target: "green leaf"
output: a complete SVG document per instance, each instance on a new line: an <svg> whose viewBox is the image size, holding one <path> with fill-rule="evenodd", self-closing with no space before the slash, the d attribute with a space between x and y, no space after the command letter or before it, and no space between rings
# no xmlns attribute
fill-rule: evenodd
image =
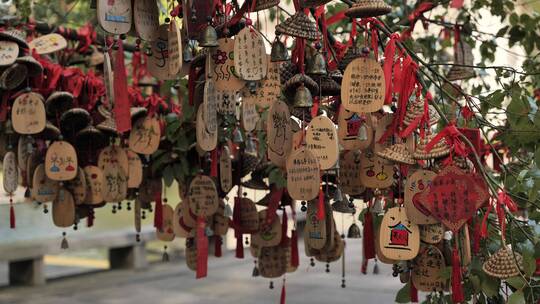
<svg viewBox="0 0 540 304"><path fill-rule="evenodd" d="M486 275L484 279L481 284L481 288L484 293L489 297L494 297L498 295L498 292L500 284L499 280L495 278Z"/></svg>
<svg viewBox="0 0 540 304"><path fill-rule="evenodd" d="M440 274L441 278L446 279L450 279L451 277L452 271L452 267L450 266L448 266L443 269L441 269Z"/></svg>
<svg viewBox="0 0 540 304"><path fill-rule="evenodd" d="M535 272L536 268L536 262L533 256L533 254L527 251L524 251L522 255L523 257L523 269L525 273L526 276L530 277Z"/></svg>
<svg viewBox="0 0 540 304"><path fill-rule="evenodd" d="M520 290L525 286L527 282L520 276L516 276L514 277L513 277L506 279L506 282L516 289Z"/></svg>
<svg viewBox="0 0 540 304"><path fill-rule="evenodd" d="M535 155L534 153L534 158L537 168L540 168L540 148L539 146L536 150Z"/></svg>
<svg viewBox="0 0 540 304"><path fill-rule="evenodd" d="M165 183L166 186L171 186L174 180L174 176L173 167L171 166L167 166L163 171L163 179Z"/></svg>
<svg viewBox="0 0 540 304"><path fill-rule="evenodd" d="M407 283L397 292L395 300L396 303L409 303L410 301L410 283Z"/></svg>
<svg viewBox="0 0 540 304"><path fill-rule="evenodd" d="M513 294L508 297L508 299L507 304L526 304L523 291L520 290L513 293Z"/></svg>

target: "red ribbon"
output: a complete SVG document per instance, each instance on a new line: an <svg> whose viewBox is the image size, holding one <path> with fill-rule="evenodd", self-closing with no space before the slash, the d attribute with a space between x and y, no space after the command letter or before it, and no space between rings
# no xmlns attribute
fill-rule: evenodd
<svg viewBox="0 0 540 304"><path fill-rule="evenodd" d="M117 40L118 47L114 64L115 65L114 76L114 102L115 102L113 110L118 133L123 133L131 129L131 120L129 99L127 95L127 80L126 71L124 63L124 54L123 43L121 39Z"/></svg>
<svg viewBox="0 0 540 304"><path fill-rule="evenodd" d="M83 26L77 30L77 35L79 39L78 50L80 53L84 53L89 49L93 42L97 39L97 35L96 30L95 32L91 23L88 23Z"/></svg>
<svg viewBox="0 0 540 304"><path fill-rule="evenodd" d="M153 93L153 94L147 97L140 106L142 106L148 109L148 116L150 117L154 116L159 110L160 108L164 110L168 110L168 105L164 99L159 94L155 93Z"/></svg>
<svg viewBox="0 0 540 304"><path fill-rule="evenodd" d="M318 203L316 216L319 221L323 220L325 217L325 211L324 194L321 187L320 191L319 189L318 199Z"/></svg>
<svg viewBox="0 0 540 304"><path fill-rule="evenodd" d="M75 99L77 101L81 94L85 80L85 76L83 72L79 68L69 67L62 70L62 90L66 91L71 93Z"/></svg>
<svg viewBox="0 0 540 304"><path fill-rule="evenodd" d="M87 110L91 111L95 106L101 97L106 96L106 90L105 85L103 79L95 75L94 70L89 70L87 76L86 74L85 83L87 100L87 104L86 106Z"/></svg>
<svg viewBox="0 0 540 304"><path fill-rule="evenodd" d="M298 243L298 235L296 230L292 230L291 239L291 266L294 267L298 267L299 263Z"/></svg>
<svg viewBox="0 0 540 304"><path fill-rule="evenodd" d="M12 201L11 201L10 202L10 227L11 229L15 229L16 227L16 221L14 207ZM10 201L11 199L10 197Z"/></svg>
<svg viewBox="0 0 540 304"><path fill-rule="evenodd" d="M207 276L208 249L208 238L205 234L205 227L206 225L204 217L198 217L197 222L197 234L196 241L197 257L196 278L198 279L203 278Z"/></svg>
<svg viewBox="0 0 540 304"><path fill-rule="evenodd" d="M216 178L217 178L218 174L218 156L217 149L215 149L211 151L211 169L210 176Z"/></svg>
<svg viewBox="0 0 540 304"><path fill-rule="evenodd" d="M286 302L286 283L285 279L283 279L283 283L280 297L280 304L285 304Z"/></svg>
<svg viewBox="0 0 540 304"><path fill-rule="evenodd" d="M374 231L373 222L373 216L371 212L367 210L364 215L364 227L363 234L364 232L363 243L363 256L364 262L375 257Z"/></svg>
<svg viewBox="0 0 540 304"><path fill-rule="evenodd" d="M436 6L431 2L422 2L408 17L408 21L409 19L410 24L409 28L405 30L402 34L403 39L405 40L411 38L411 35L414 30L416 24L419 19L423 14L424 13L430 10Z"/></svg>
<svg viewBox="0 0 540 304"><path fill-rule="evenodd" d="M154 222L154 226L156 229L161 231L163 228L163 207L161 197L161 190L160 190L156 192L155 197L155 203Z"/></svg>
<svg viewBox="0 0 540 304"><path fill-rule="evenodd" d="M221 257L222 255L222 237L218 235L217 234L214 238L214 256L217 257Z"/></svg>
<svg viewBox="0 0 540 304"><path fill-rule="evenodd" d="M418 303L418 291L413 282L412 279L409 279L410 283L410 301L413 303Z"/></svg>
<svg viewBox="0 0 540 304"><path fill-rule="evenodd" d="M453 303L461 303L465 301L464 297L462 283L462 277L461 264L458 249L456 244L453 250L452 257L452 272L451 281L452 297Z"/></svg>
<svg viewBox="0 0 540 304"><path fill-rule="evenodd" d="M393 75L395 60L396 42L400 40L399 34L393 33L390 38L385 48L384 55L385 59L383 68L385 77L386 89L385 104L389 104L392 102L393 90L392 86L394 81L392 77Z"/></svg>
<svg viewBox="0 0 540 304"><path fill-rule="evenodd" d="M425 148L426 152L430 152L433 147L441 140L445 138L447 143L450 147L451 151L450 156L444 163L452 162L452 152L459 156L466 156L467 152L466 148L464 144L460 138L461 133L452 122L440 132L427 144Z"/></svg>

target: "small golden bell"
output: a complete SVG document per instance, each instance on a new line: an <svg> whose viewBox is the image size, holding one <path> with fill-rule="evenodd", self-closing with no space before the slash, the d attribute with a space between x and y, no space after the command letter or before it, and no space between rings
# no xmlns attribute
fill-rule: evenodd
<svg viewBox="0 0 540 304"><path fill-rule="evenodd" d="M306 73L312 75L327 75L327 70L326 61L323 55L319 52L317 52L311 59L308 64L308 67Z"/></svg>
<svg viewBox="0 0 540 304"><path fill-rule="evenodd" d="M217 47L218 45L218 40L217 42L218 37L217 33L214 27L210 24L209 23L202 33L201 34L201 36L199 40L199 45L203 47Z"/></svg>
<svg viewBox="0 0 540 304"><path fill-rule="evenodd" d="M361 232L359 227L356 223L352 223L348 230L347 234L347 238L354 239L362 238L361 237Z"/></svg>
<svg viewBox="0 0 540 304"><path fill-rule="evenodd" d="M303 84L297 88L294 98L294 102L293 106L297 108L308 108L312 106L313 106L313 99L311 93L308 88L306 88Z"/></svg>
<svg viewBox="0 0 540 304"><path fill-rule="evenodd" d="M289 55L286 46L278 39L277 39L272 43L271 50L271 62L279 62L288 61L289 59Z"/></svg>
<svg viewBox="0 0 540 304"><path fill-rule="evenodd" d="M182 53L183 51L182 57L184 62L191 62L193 59L193 54L191 46L188 40L183 46L183 48Z"/></svg>

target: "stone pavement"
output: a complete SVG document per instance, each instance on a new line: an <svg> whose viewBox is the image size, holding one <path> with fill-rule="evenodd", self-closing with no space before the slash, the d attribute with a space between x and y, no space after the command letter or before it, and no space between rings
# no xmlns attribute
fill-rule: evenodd
<svg viewBox="0 0 540 304"><path fill-rule="evenodd" d="M273 280L275 286L272 290L268 288L270 280L262 278L251 278L253 260L246 249L246 260L237 260L230 252L220 259L210 258L207 278L196 281L194 273L187 269L183 260L176 260L166 263L153 264L148 269L139 271L123 270L107 271L53 280L43 287L5 287L0 289L0 304L165 304L228 304L279 303L282 279ZM308 258L304 256L303 246L299 246L301 264L297 272L287 275L287 303L292 304L343 303L378 304L394 303L395 294L401 287L399 279L391 277L391 265L379 264L380 274L372 275L373 261L370 262L369 275L360 274L361 254L361 240L347 240L348 246L346 252L347 288L341 289L341 261L331 264L330 273L325 273L325 263L316 263L316 267L310 267Z"/></svg>

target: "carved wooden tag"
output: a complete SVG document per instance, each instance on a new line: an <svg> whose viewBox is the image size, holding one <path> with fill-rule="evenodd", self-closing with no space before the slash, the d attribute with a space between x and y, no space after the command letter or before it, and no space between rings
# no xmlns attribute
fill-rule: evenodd
<svg viewBox="0 0 540 304"><path fill-rule="evenodd" d="M132 24L132 4L130 0L97 0L97 11L98 19L99 23L104 30L109 33L118 35L121 34L125 34L129 32L131 28Z"/></svg>
<svg viewBox="0 0 540 304"><path fill-rule="evenodd" d="M404 208L396 207L387 210L381 222L379 239L381 248L381 252L386 258L397 260L410 260L416 257L419 250L420 242L420 235L418 226L409 220L405 211Z"/></svg>
<svg viewBox="0 0 540 304"><path fill-rule="evenodd" d="M157 32L155 40L151 41L151 56L148 57L147 68L150 74L160 80L167 80L172 78L169 72L169 53L168 46L169 48L168 37L168 24L161 24Z"/></svg>
<svg viewBox="0 0 540 304"><path fill-rule="evenodd" d="M112 164L107 166L103 170L103 200L107 202L119 202L126 198L127 194L127 176L125 172L122 167L118 164Z"/></svg>
<svg viewBox="0 0 540 304"><path fill-rule="evenodd" d="M200 107L204 107L203 116L204 120L206 124L206 129L211 133L217 133L217 128L218 124L217 117L217 104L215 83L212 78L205 81L204 87L203 102Z"/></svg>
<svg viewBox="0 0 540 304"><path fill-rule="evenodd" d="M380 239L380 225L376 227L374 236L374 240L376 256L379 262L386 264L395 264L398 262L395 260L390 259L383 255L381 248ZM376 217L375 213L373 216Z"/></svg>
<svg viewBox="0 0 540 304"><path fill-rule="evenodd" d="M374 133L372 127L357 113L346 110L344 107L341 107L338 118L338 132L339 142L344 150L362 150L367 148L372 144ZM364 140L360 140L359 133L365 131L366 139Z"/></svg>
<svg viewBox="0 0 540 304"><path fill-rule="evenodd" d="M444 257L441 251L436 246L427 246L420 249L418 256L414 260L414 265L411 278L414 285L419 291L429 292L445 290L448 281L441 276L441 275L446 266Z"/></svg>
<svg viewBox="0 0 540 304"><path fill-rule="evenodd" d="M51 34L44 35L36 38L29 42L29 50L35 50L36 53L40 55L44 55L56 52L62 50L67 47L67 42L65 38L59 34L55 33L49 33Z"/></svg>
<svg viewBox="0 0 540 304"><path fill-rule="evenodd" d="M36 168L33 174L32 191L32 198L36 201L43 203L49 202L53 201L56 197L58 192L58 183L48 178L45 173L45 164L39 164Z"/></svg>
<svg viewBox="0 0 540 304"><path fill-rule="evenodd" d="M4 156L2 165L3 169L3 187L5 192L9 194L13 194L16 190L18 185L18 178L17 159L15 153L9 150Z"/></svg>
<svg viewBox="0 0 540 304"><path fill-rule="evenodd" d="M267 212L266 210L262 210L258 212L259 224L259 231L255 234L252 235L252 239L254 238L258 238L257 242L260 246L264 247L268 247L277 246L280 244L282 235L281 224L278 216L274 217L273 221L270 225L266 225L266 220Z"/></svg>
<svg viewBox="0 0 540 304"><path fill-rule="evenodd" d="M209 124L204 120L204 116L205 107L204 105L200 105L197 112L196 128L196 132L197 144L203 151L211 151L215 149L217 145L218 136L217 127L215 131L209 131Z"/></svg>
<svg viewBox="0 0 540 304"><path fill-rule="evenodd" d="M327 240L327 229L326 218L319 220L317 217L317 213L318 203L315 199L314 201L309 201L307 205L306 224L304 230L304 236L305 246L312 249L321 249L326 246Z"/></svg>
<svg viewBox="0 0 540 304"><path fill-rule="evenodd" d="M173 221L173 229L174 233L177 237L186 238L190 236L193 229L190 227L186 226L186 225L182 216L183 212L182 210L185 203L181 202L176 205L174 212Z"/></svg>
<svg viewBox="0 0 540 304"><path fill-rule="evenodd" d="M268 278L276 278L281 276L286 273L286 263L287 261L285 253L285 248L278 246L272 247L262 247L258 262L259 269L261 277Z"/></svg>
<svg viewBox="0 0 540 304"><path fill-rule="evenodd" d="M318 116L313 118L307 128L306 137L306 148L312 152L316 156L319 161L320 169L325 170L332 168L336 163L339 157L338 138L335 126L329 118L325 116Z"/></svg>
<svg viewBox="0 0 540 304"><path fill-rule="evenodd" d="M130 149L137 153L142 154L149 155L153 153L158 149L161 136L161 130L159 121L156 116L150 117L146 117L135 122L130 133L129 140L129 145Z"/></svg>
<svg viewBox="0 0 540 304"><path fill-rule="evenodd" d="M43 102L43 98L40 94L32 92L24 93L16 98L13 104L11 112L12 126L15 131L20 134L37 134L44 130L46 122L46 114Z"/></svg>
<svg viewBox="0 0 540 304"><path fill-rule="evenodd" d="M231 155L228 147L224 146L221 152L219 163L220 165L220 180L221 188L224 192L228 192L232 187L232 172Z"/></svg>
<svg viewBox="0 0 540 304"><path fill-rule="evenodd" d="M52 211L53 223L58 227L68 227L74 224L75 220L75 205L72 194L64 188L60 188L57 196L53 202L52 207Z"/></svg>
<svg viewBox="0 0 540 304"><path fill-rule="evenodd" d="M215 235L219 235L222 236L226 235L229 227L229 223L230 219L224 215L216 214L213 217L213 231Z"/></svg>
<svg viewBox="0 0 540 304"><path fill-rule="evenodd" d="M257 123L260 118L259 111L258 113L256 105L252 102L248 102L244 101L243 103L242 101L242 125L245 131L250 132L256 129Z"/></svg>
<svg viewBox="0 0 540 304"><path fill-rule="evenodd" d="M187 227L191 228L195 228L197 224L197 220L196 215L192 212L190 208L189 197L186 197L181 203L181 207L183 222Z"/></svg>
<svg viewBox="0 0 540 304"><path fill-rule="evenodd" d="M76 177L68 182L67 181L66 188L72 194L74 201L76 205L83 204L85 200L87 187L86 182L86 178L84 172L82 168L78 168Z"/></svg>
<svg viewBox="0 0 540 304"><path fill-rule="evenodd" d="M163 221L162 230L156 229L156 235L159 240L163 241L168 242L172 241L175 237L174 231L173 230L173 226L174 212L171 206L167 204L163 204L162 209L163 207L162 213Z"/></svg>
<svg viewBox="0 0 540 304"><path fill-rule="evenodd" d="M404 191L404 206L406 210L408 216L414 223L419 224L434 224L439 222L438 220L430 216L425 214L416 208L416 207L413 203L413 198L416 194L421 192L427 189L431 184L433 180L437 175L435 172L427 170L418 170L410 174L407 178L406 183Z"/></svg>
<svg viewBox="0 0 540 304"><path fill-rule="evenodd" d="M259 217L255 203L251 199L244 197L239 200L234 201L240 203L240 214L239 219L240 231L243 233L254 233L258 231L260 223L259 222Z"/></svg>
<svg viewBox="0 0 540 304"><path fill-rule="evenodd" d="M133 14L135 29L137 33L142 40L149 41L155 40L157 38L156 34L158 30L159 26L159 12L158 7L156 1L138 0L134 0L134 16Z"/></svg>
<svg viewBox="0 0 540 304"><path fill-rule="evenodd" d="M354 60L349 64L345 70L341 90L341 98L344 108L350 111L360 113L369 113L377 111L383 107L385 96L385 79L383 71L380 64L374 59L366 57L362 57Z"/></svg>
<svg viewBox="0 0 540 304"><path fill-rule="evenodd" d="M391 186L393 182L393 165L389 164L383 159L374 154L371 150L367 150L361 153L360 164L361 164L360 179L362 183L365 187L372 188L387 188Z"/></svg>
<svg viewBox="0 0 540 304"><path fill-rule="evenodd" d="M85 203L91 205L95 204L99 204L103 202L103 191L105 187L104 185L105 179L104 181L103 171L99 167L90 165L85 167L84 168L85 178L87 182L87 191L85 201Z"/></svg>
<svg viewBox="0 0 540 304"><path fill-rule="evenodd" d="M420 239L424 242L430 244L436 244L442 241L444 234L445 231L443 226L442 223L437 223L435 224L431 224L419 225L420 235Z"/></svg>
<svg viewBox="0 0 540 304"><path fill-rule="evenodd" d="M251 81L255 81L263 79L266 76L268 68L268 63L266 51L262 36L252 29L247 26L236 35L234 49L234 58L235 70L241 79Z"/></svg>
<svg viewBox="0 0 540 304"><path fill-rule="evenodd" d="M267 115L267 150L269 160L276 165L280 167L285 167L287 157L292 148L292 131L290 122L291 116L287 105L284 102L277 100L270 108Z"/></svg>
<svg viewBox="0 0 540 304"><path fill-rule="evenodd" d="M316 198L319 192L320 186L320 175L319 162L312 152L304 147L302 147L289 158L287 162L287 187L289 194L293 199L300 200L311 200Z"/></svg>
<svg viewBox="0 0 540 304"><path fill-rule="evenodd" d="M228 90L237 91L244 87L245 82L237 76L235 72L234 55L235 40L231 38L223 38L218 40L219 46L212 49L211 54L212 63L212 68L210 72L216 84L216 88L219 90Z"/></svg>
<svg viewBox="0 0 540 304"><path fill-rule="evenodd" d="M117 145L111 145L104 148L100 153L98 157L98 165L103 171L107 166L114 165L118 165L122 168L125 173L129 173L129 163L126 151L122 148Z"/></svg>
<svg viewBox="0 0 540 304"><path fill-rule="evenodd" d="M329 248L327 250L323 250L318 254L315 255L315 257L318 261L328 263L334 262L338 260L342 255L344 250L345 244L340 235L337 231L334 231L333 235L331 236L333 239L333 245Z"/></svg>
<svg viewBox="0 0 540 304"><path fill-rule="evenodd" d="M268 108L275 103L276 99L277 101L281 95L281 86L279 68L280 64L277 62L272 62L270 57L268 54L267 58L268 62L268 71L265 78L261 81L260 86L261 86L258 93L260 96L257 100L257 105L262 109Z"/></svg>
<svg viewBox="0 0 540 304"><path fill-rule="evenodd" d="M13 64L17 58L19 53L19 48L17 43L16 42L8 41L0 41L0 66L8 66Z"/></svg>
<svg viewBox="0 0 540 304"><path fill-rule="evenodd" d="M216 187L213 180L209 177L204 175L197 175L192 181L189 188L189 206L192 211L197 217L202 216L204 217L213 215L216 211L218 207L219 200Z"/></svg>
<svg viewBox="0 0 540 304"><path fill-rule="evenodd" d="M357 195L363 193L365 190L360 178L361 164L361 151L345 151L340 154L340 158L339 162L340 166L339 175L340 187L343 192L350 195Z"/></svg>
<svg viewBox="0 0 540 304"><path fill-rule="evenodd" d="M72 179L76 177L78 164L76 152L73 146L69 143L65 141L56 141L51 144L47 150L45 158L45 172L50 179L58 181L64 181Z"/></svg>
<svg viewBox="0 0 540 304"><path fill-rule="evenodd" d="M128 149L126 152L128 159L128 188L138 188L142 182L143 171L142 162L138 154Z"/></svg>
<svg viewBox="0 0 540 304"><path fill-rule="evenodd" d="M183 62L182 55L182 43L181 34L178 22L176 18L171 18L171 21L169 25L168 36L168 45L169 67L169 77L173 77L177 75L180 71Z"/></svg>
<svg viewBox="0 0 540 304"><path fill-rule="evenodd" d="M234 115L236 110L236 105L239 99L239 94L236 90L224 89L216 89L216 93L217 109L218 113L232 115Z"/></svg>

